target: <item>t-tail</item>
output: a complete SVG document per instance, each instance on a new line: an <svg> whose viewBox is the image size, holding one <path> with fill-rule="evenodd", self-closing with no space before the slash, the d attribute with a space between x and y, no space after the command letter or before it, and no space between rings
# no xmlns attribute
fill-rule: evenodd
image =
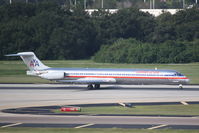
<svg viewBox="0 0 199 133"><path fill-rule="evenodd" d="M26 64L30 71L44 70L45 69L49 68L49 67L43 64L36 56L33 52L19 52L21 53L13 54L9 54L5 56L20 56L25 64Z"/></svg>

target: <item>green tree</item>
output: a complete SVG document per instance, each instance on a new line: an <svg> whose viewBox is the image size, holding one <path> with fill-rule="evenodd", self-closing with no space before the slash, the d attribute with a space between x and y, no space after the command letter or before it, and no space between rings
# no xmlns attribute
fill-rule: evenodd
<svg viewBox="0 0 199 133"><path fill-rule="evenodd" d="M160 43L164 42L168 40L174 40L176 38L175 27L173 23L173 19L171 14L167 12L166 12L162 14L158 17L156 19L157 24L154 31L151 35L151 39L150 39L151 41L156 43Z"/></svg>
<svg viewBox="0 0 199 133"><path fill-rule="evenodd" d="M188 9L177 12L173 17L174 17L174 22L175 22L174 26L176 27L177 38L183 40L193 41L194 39L198 39L199 37L199 10L196 8L190 8L192 9Z"/></svg>

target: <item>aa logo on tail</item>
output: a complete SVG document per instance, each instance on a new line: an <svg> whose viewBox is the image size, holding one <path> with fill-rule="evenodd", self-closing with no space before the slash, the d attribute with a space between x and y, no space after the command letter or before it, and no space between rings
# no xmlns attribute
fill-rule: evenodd
<svg viewBox="0 0 199 133"><path fill-rule="evenodd" d="M39 64L37 60L35 59L34 59L30 61L30 67L34 67L39 66Z"/></svg>

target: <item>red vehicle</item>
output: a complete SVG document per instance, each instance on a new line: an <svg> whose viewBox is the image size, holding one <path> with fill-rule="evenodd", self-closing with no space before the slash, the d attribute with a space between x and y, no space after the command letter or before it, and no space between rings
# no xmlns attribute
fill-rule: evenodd
<svg viewBox="0 0 199 133"><path fill-rule="evenodd" d="M60 111L65 112L80 112L81 110L81 108L79 107L65 106L67 107L61 107Z"/></svg>

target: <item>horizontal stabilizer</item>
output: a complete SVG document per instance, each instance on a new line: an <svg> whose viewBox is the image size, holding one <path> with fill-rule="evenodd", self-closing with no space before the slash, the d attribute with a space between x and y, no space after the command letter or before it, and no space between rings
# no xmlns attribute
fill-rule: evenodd
<svg viewBox="0 0 199 133"><path fill-rule="evenodd" d="M33 56L35 55L31 52L21 52L23 53L12 54L4 55L7 56Z"/></svg>
<svg viewBox="0 0 199 133"><path fill-rule="evenodd" d="M49 67L44 65L35 55L33 52L20 52L16 54L9 54L4 56L20 56L29 69L30 71L37 70L41 70L48 69Z"/></svg>

